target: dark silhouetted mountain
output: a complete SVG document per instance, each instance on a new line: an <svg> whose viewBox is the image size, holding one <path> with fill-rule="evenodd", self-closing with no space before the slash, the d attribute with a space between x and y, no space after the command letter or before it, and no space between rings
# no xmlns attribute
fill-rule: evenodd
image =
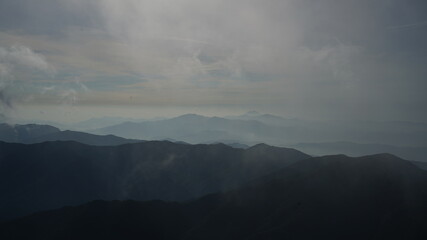
<svg viewBox="0 0 427 240"><path fill-rule="evenodd" d="M241 143L231 140L220 140L222 141L209 142L205 142L201 144L220 144L220 143L230 146L234 148L237 148L246 149L250 147L249 145Z"/></svg>
<svg viewBox="0 0 427 240"><path fill-rule="evenodd" d="M309 156L294 149L272 147L265 145L257 145L246 150L233 148L223 144L209 145L193 145L172 143L165 142L148 142L105 147L84 145L76 142L48 142L30 145L6 143L0 143L0 217L4 219L17 216L21 216L35 211L56 208L66 205L74 205L97 199L114 200L134 199L139 200L150 200L154 199L171 200L186 200L202 196L209 193L235 188L246 182L286 166Z"/></svg>
<svg viewBox="0 0 427 240"><path fill-rule="evenodd" d="M2 123L0 126L0 141L11 142L18 142L22 143L31 138L35 138L43 136L49 134L60 132L60 129L47 125L28 124L26 125L13 125Z"/></svg>
<svg viewBox="0 0 427 240"><path fill-rule="evenodd" d="M351 156L361 156L380 153L385 152L393 154L405 159L419 161L427 161L427 147L408 147L396 146L380 144L363 144L348 142L325 142L321 143L301 143L290 146L310 154L318 156L325 155L337 154L342 153Z"/></svg>
<svg viewBox="0 0 427 240"><path fill-rule="evenodd" d="M187 230L194 224L194 216L186 216L185 210L179 205L175 203L167 203L160 201L141 202L129 201L96 201L77 207L65 207L61 209L53 211L49 211L5 224L0 224L0 238L4 240L15 239L32 239L36 240L49 239L124 239L183 239ZM193 215L204 215L208 210L204 204L201 213Z"/></svg>
<svg viewBox="0 0 427 240"><path fill-rule="evenodd" d="M365 157L352 158L341 155L307 159L294 164L260 181L239 190L221 196L223 202L205 219L204 223L192 230L190 239L202 238L207 239L357 239L424 239L427 235L427 173L408 162L389 154L379 154Z"/></svg>
<svg viewBox="0 0 427 240"><path fill-rule="evenodd" d="M427 172L419 169L409 162L388 154L380 154L364 157L352 158L341 155L320 157L303 160L233 191L209 195L191 202L183 203L115 201L111 202L97 201L77 207L68 207L36 214L0 225L0 238L6 239L174 239L331 239L427 239ZM256 151L262 150L264 146L258 146Z"/></svg>
<svg viewBox="0 0 427 240"><path fill-rule="evenodd" d="M427 162L412 161L413 164L420 168L424 170L427 170Z"/></svg>
<svg viewBox="0 0 427 240"><path fill-rule="evenodd" d="M251 147L245 144L234 142L232 143L225 143L225 144L234 148L237 148L246 149L248 148Z"/></svg>

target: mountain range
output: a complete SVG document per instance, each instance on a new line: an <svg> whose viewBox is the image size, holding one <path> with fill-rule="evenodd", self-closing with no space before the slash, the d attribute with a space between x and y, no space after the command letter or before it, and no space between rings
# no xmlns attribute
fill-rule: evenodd
<svg viewBox="0 0 427 240"><path fill-rule="evenodd" d="M109 200L123 200L127 199L144 200L158 199L172 201L193 199L207 194L236 188L247 182L267 174L310 156L293 149L273 147L264 144L260 144L246 149L233 148L223 144L205 145L194 145L174 143L165 141L146 142L113 146L94 146L73 142L56 141L34 144L0 143L0 216L3 220L25 215L37 211L50 209L68 205L75 205L98 199Z"/></svg>
<svg viewBox="0 0 427 240"><path fill-rule="evenodd" d="M61 132L58 128L47 125L30 124L22 125L13 125L4 123L0 123L0 141L11 142L24 142L29 140L47 135L54 133Z"/></svg>
<svg viewBox="0 0 427 240"><path fill-rule="evenodd" d="M278 129L263 122L257 122L260 120L267 121L272 119L278 122L276 126L283 121L298 121L265 114L261 115L255 112L250 112L240 116L229 116L230 119L204 117L197 115L184 115L174 119L142 122L128 122L93 131L95 134L68 130L62 131L58 128L47 125L28 124L24 125L16 125L0 124L0 141L30 144L51 141L74 141L90 145L103 146L108 146L145 141L139 139L166 140L181 143L187 143L182 138L193 144L201 143L206 144L223 143L236 148L247 148L260 142L276 141L270 136L261 137L268 132L276 131L276 135L280 135L280 131L284 129L283 126ZM277 146L291 147L302 151L314 156L341 154L352 156L361 156L385 152L393 154L405 159L426 163L427 147L419 146L398 146L374 143L360 143L344 141L328 142L321 142L302 142L294 144L278 144ZM249 119L258 119L258 120L236 120L236 118ZM126 137L118 137L112 134L122 135ZM96 123L95 118L91 123ZM237 132L244 132L244 134L236 133ZM165 137L169 135L174 137Z"/></svg>
<svg viewBox="0 0 427 240"><path fill-rule="evenodd" d="M313 157L292 148L275 147L264 144L253 144L258 139L277 140L286 130L292 137L293 120L284 120L273 115L260 115L254 111L244 115L226 118L206 117L190 114L171 119L134 123L130 122L96 130L96 133L126 133L134 137L173 139L174 142L137 140L111 135L99 135L60 129L47 125L16 125L0 124L0 239L141 239L330 239L425 239L427 235L427 167L423 147L409 147L370 143L364 144L349 142L315 142L290 145L311 154L318 155L339 152L355 156L369 154L373 155L358 157L335 155ZM391 152L415 161L410 162L390 154L373 154L379 152ZM193 145L179 140L183 139L210 143ZM408 127L407 132L424 127L398 123ZM232 139L251 139L252 142L236 141Z"/></svg>
<svg viewBox="0 0 427 240"><path fill-rule="evenodd" d="M30 124L22 125L18 125L0 124L0 141L18 143L23 143L27 144L40 143L50 141L74 141L90 145L100 146L119 145L129 143L141 142L142 140L127 139L111 135L98 135L87 133L67 130L63 131L55 127L47 125Z"/></svg>
<svg viewBox="0 0 427 240"><path fill-rule="evenodd" d="M427 148L425 147L411 147L397 146L381 144L364 144L349 142L321 142L317 143L300 143L289 146L298 149L311 155L320 156L324 155L339 154L337 153L345 154L351 156L361 156L368 155L385 152L394 154L405 159L414 160L423 162L427 162L427 156L426 158Z"/></svg>
<svg viewBox="0 0 427 240"><path fill-rule="evenodd" d="M271 127L263 123L256 121L238 120L234 120L217 117L209 117L193 114L187 114L174 118L156 121L137 122L128 122L90 131L96 134L112 134L123 137L140 139L155 140L167 138L171 138L191 143L197 143L213 141L221 142L225 140L242 140L252 142L269 142L264 140L268 140L273 136L280 137L274 127Z"/></svg>
<svg viewBox="0 0 427 240"><path fill-rule="evenodd" d="M191 201L182 203L158 201L139 202L133 201L96 201L74 207L66 207L36 214L0 224L0 239L177 239L345 239L425 239L427 235L427 172L418 168L411 163L389 154L378 154L369 156L355 158L339 155L310 158L302 160L252 181L234 190L213 194Z"/></svg>
<svg viewBox="0 0 427 240"><path fill-rule="evenodd" d="M157 140L169 138L194 144L218 142L229 143L237 143L250 146L261 142L277 146L293 146L314 155L336 154L343 153L353 156L359 156L384 152L388 152L409 160L426 161L427 149L427 124L403 122L337 122L306 121L297 119L289 119L267 114L260 114L256 112L249 112L243 115L222 117L207 117L194 114L188 114L173 118L155 121L133 122L127 122L107 127L91 130L95 134L111 134L126 138Z"/></svg>

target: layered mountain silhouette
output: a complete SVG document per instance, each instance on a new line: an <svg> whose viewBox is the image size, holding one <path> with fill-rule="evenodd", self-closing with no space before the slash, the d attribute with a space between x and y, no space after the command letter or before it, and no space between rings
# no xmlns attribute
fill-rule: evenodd
<svg viewBox="0 0 427 240"><path fill-rule="evenodd" d="M301 143L290 146L310 154L318 156L336 154L340 153L352 156L361 156L379 153L384 152L391 153L400 157L407 159L427 162L427 147L418 147L396 146L381 144L362 144L350 142L322 142L318 143Z"/></svg>
<svg viewBox="0 0 427 240"><path fill-rule="evenodd" d="M246 145L253 145L261 142L277 146L294 146L315 155L335 154L344 153L354 156L359 156L384 152L389 152L405 159L420 161L426 161L427 149L427 124L406 122L334 122L308 121L297 119L288 119L273 115L249 112L240 116L216 117L209 117L193 114L188 114L173 118L155 121L135 122L127 122L90 131L95 134L111 134L125 138L155 140L159 140L169 138L194 144L215 142L232 143L238 143Z"/></svg>
<svg viewBox="0 0 427 240"><path fill-rule="evenodd" d="M47 125L28 124L26 125L16 125L0 124L0 141L20 143L30 144L35 143L39 143L49 141L74 141L90 145L100 146L119 145L129 143L141 142L142 140L127 139L111 135L98 135L87 133L67 130L63 131L57 128Z"/></svg>
<svg viewBox="0 0 427 240"><path fill-rule="evenodd" d="M222 193L212 194L191 202L177 203L158 201L143 202L127 201L97 201L76 207L68 207L36 214L0 225L0 238L5 239L178 239L411 239L425 239L427 235L427 172L418 168L411 163L389 154L380 154L365 157L353 158L342 155L328 156L302 160L257 180L253 181L238 189Z"/></svg>
<svg viewBox="0 0 427 240"><path fill-rule="evenodd" d="M247 182L303 159L310 156L293 149L272 147L264 144L260 144L244 150L230 147L223 144L207 145L197 145L181 144L164 141L157 141L114 146L94 146L86 145L75 142L48 142L30 145L0 142L0 218L5 219L25 215L35 211L57 208L66 205L75 205L98 199L111 200L122 200L126 199L145 200L157 199L174 201L192 199L211 193L235 188Z"/></svg>
<svg viewBox="0 0 427 240"><path fill-rule="evenodd" d="M132 122L128 122L100 129L94 130L93 133L98 134L111 134L127 138L146 139L158 139L171 138L192 143L211 142L216 141L220 142L242 140L248 141L265 142L273 137L276 138L280 137L279 133L276 128L257 121L238 120L234 120L217 117L209 117L193 114L187 114L178 117L164 120L140 122L138 123Z"/></svg>
<svg viewBox="0 0 427 240"><path fill-rule="evenodd" d="M11 142L24 142L29 139L41 137L50 134L60 132L60 129L47 125L30 124L24 125L12 125L4 123L0 123L0 141Z"/></svg>
<svg viewBox="0 0 427 240"><path fill-rule="evenodd" d="M120 145L130 143L144 142L141 140L128 139L124 138L111 135L98 135L87 133L75 131L66 130L64 131L56 132L38 137L29 139L23 142L26 143L40 143L50 141L73 141L85 144L97 146L109 146Z"/></svg>

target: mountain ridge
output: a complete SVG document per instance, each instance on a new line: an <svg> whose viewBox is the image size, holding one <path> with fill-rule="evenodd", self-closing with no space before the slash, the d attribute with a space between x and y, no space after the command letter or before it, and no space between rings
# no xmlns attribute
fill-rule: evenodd
<svg viewBox="0 0 427 240"><path fill-rule="evenodd" d="M97 201L74 207L68 207L36 214L6 223L0 224L0 235L6 239L25 239L30 236L39 239L71 238L88 239L100 236L104 239L114 239L120 236L125 239L143 238L156 239L282 239L316 239L424 239L427 235L427 172L417 168L409 162L389 154L378 154L356 158L338 155L311 158L299 161L269 176L247 184L237 189L221 193L210 194L193 201L180 203L157 201L144 202L124 201Z"/></svg>
<svg viewBox="0 0 427 240"><path fill-rule="evenodd" d="M192 145L160 141L152 141L114 146L92 146L70 141L64 142L59 141L33 144L28 145L24 144L0 142L0 189L3 196L0 199L0 216L5 217L21 216L34 211L53 208L68 204L73 205L97 199L114 200L132 199L141 200L161 199L166 200L188 200L210 193L235 188L246 182L310 156L296 150L267 147L262 151L255 151L233 148L223 144L205 145L207 144Z"/></svg>
<svg viewBox="0 0 427 240"><path fill-rule="evenodd" d="M128 143L134 143L143 141L144 140L127 139L108 134L110 135L96 135L88 133L69 130L62 131L58 128L48 125L31 124L19 125L0 124L0 141L19 143L30 144L51 141L74 141L86 144L103 146L114 145L118 145Z"/></svg>

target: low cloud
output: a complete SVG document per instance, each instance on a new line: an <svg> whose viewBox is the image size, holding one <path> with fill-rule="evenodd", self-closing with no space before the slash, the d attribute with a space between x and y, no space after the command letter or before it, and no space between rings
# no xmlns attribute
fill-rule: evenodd
<svg viewBox="0 0 427 240"><path fill-rule="evenodd" d="M26 74L41 73L50 75L54 74L55 70L45 59L43 55L37 53L25 46L13 46L8 48L0 47L0 120L7 120L8 116L14 105L13 104L15 97L14 93L12 90L15 81L20 77ZM18 79L21 80L33 80L31 79Z"/></svg>

